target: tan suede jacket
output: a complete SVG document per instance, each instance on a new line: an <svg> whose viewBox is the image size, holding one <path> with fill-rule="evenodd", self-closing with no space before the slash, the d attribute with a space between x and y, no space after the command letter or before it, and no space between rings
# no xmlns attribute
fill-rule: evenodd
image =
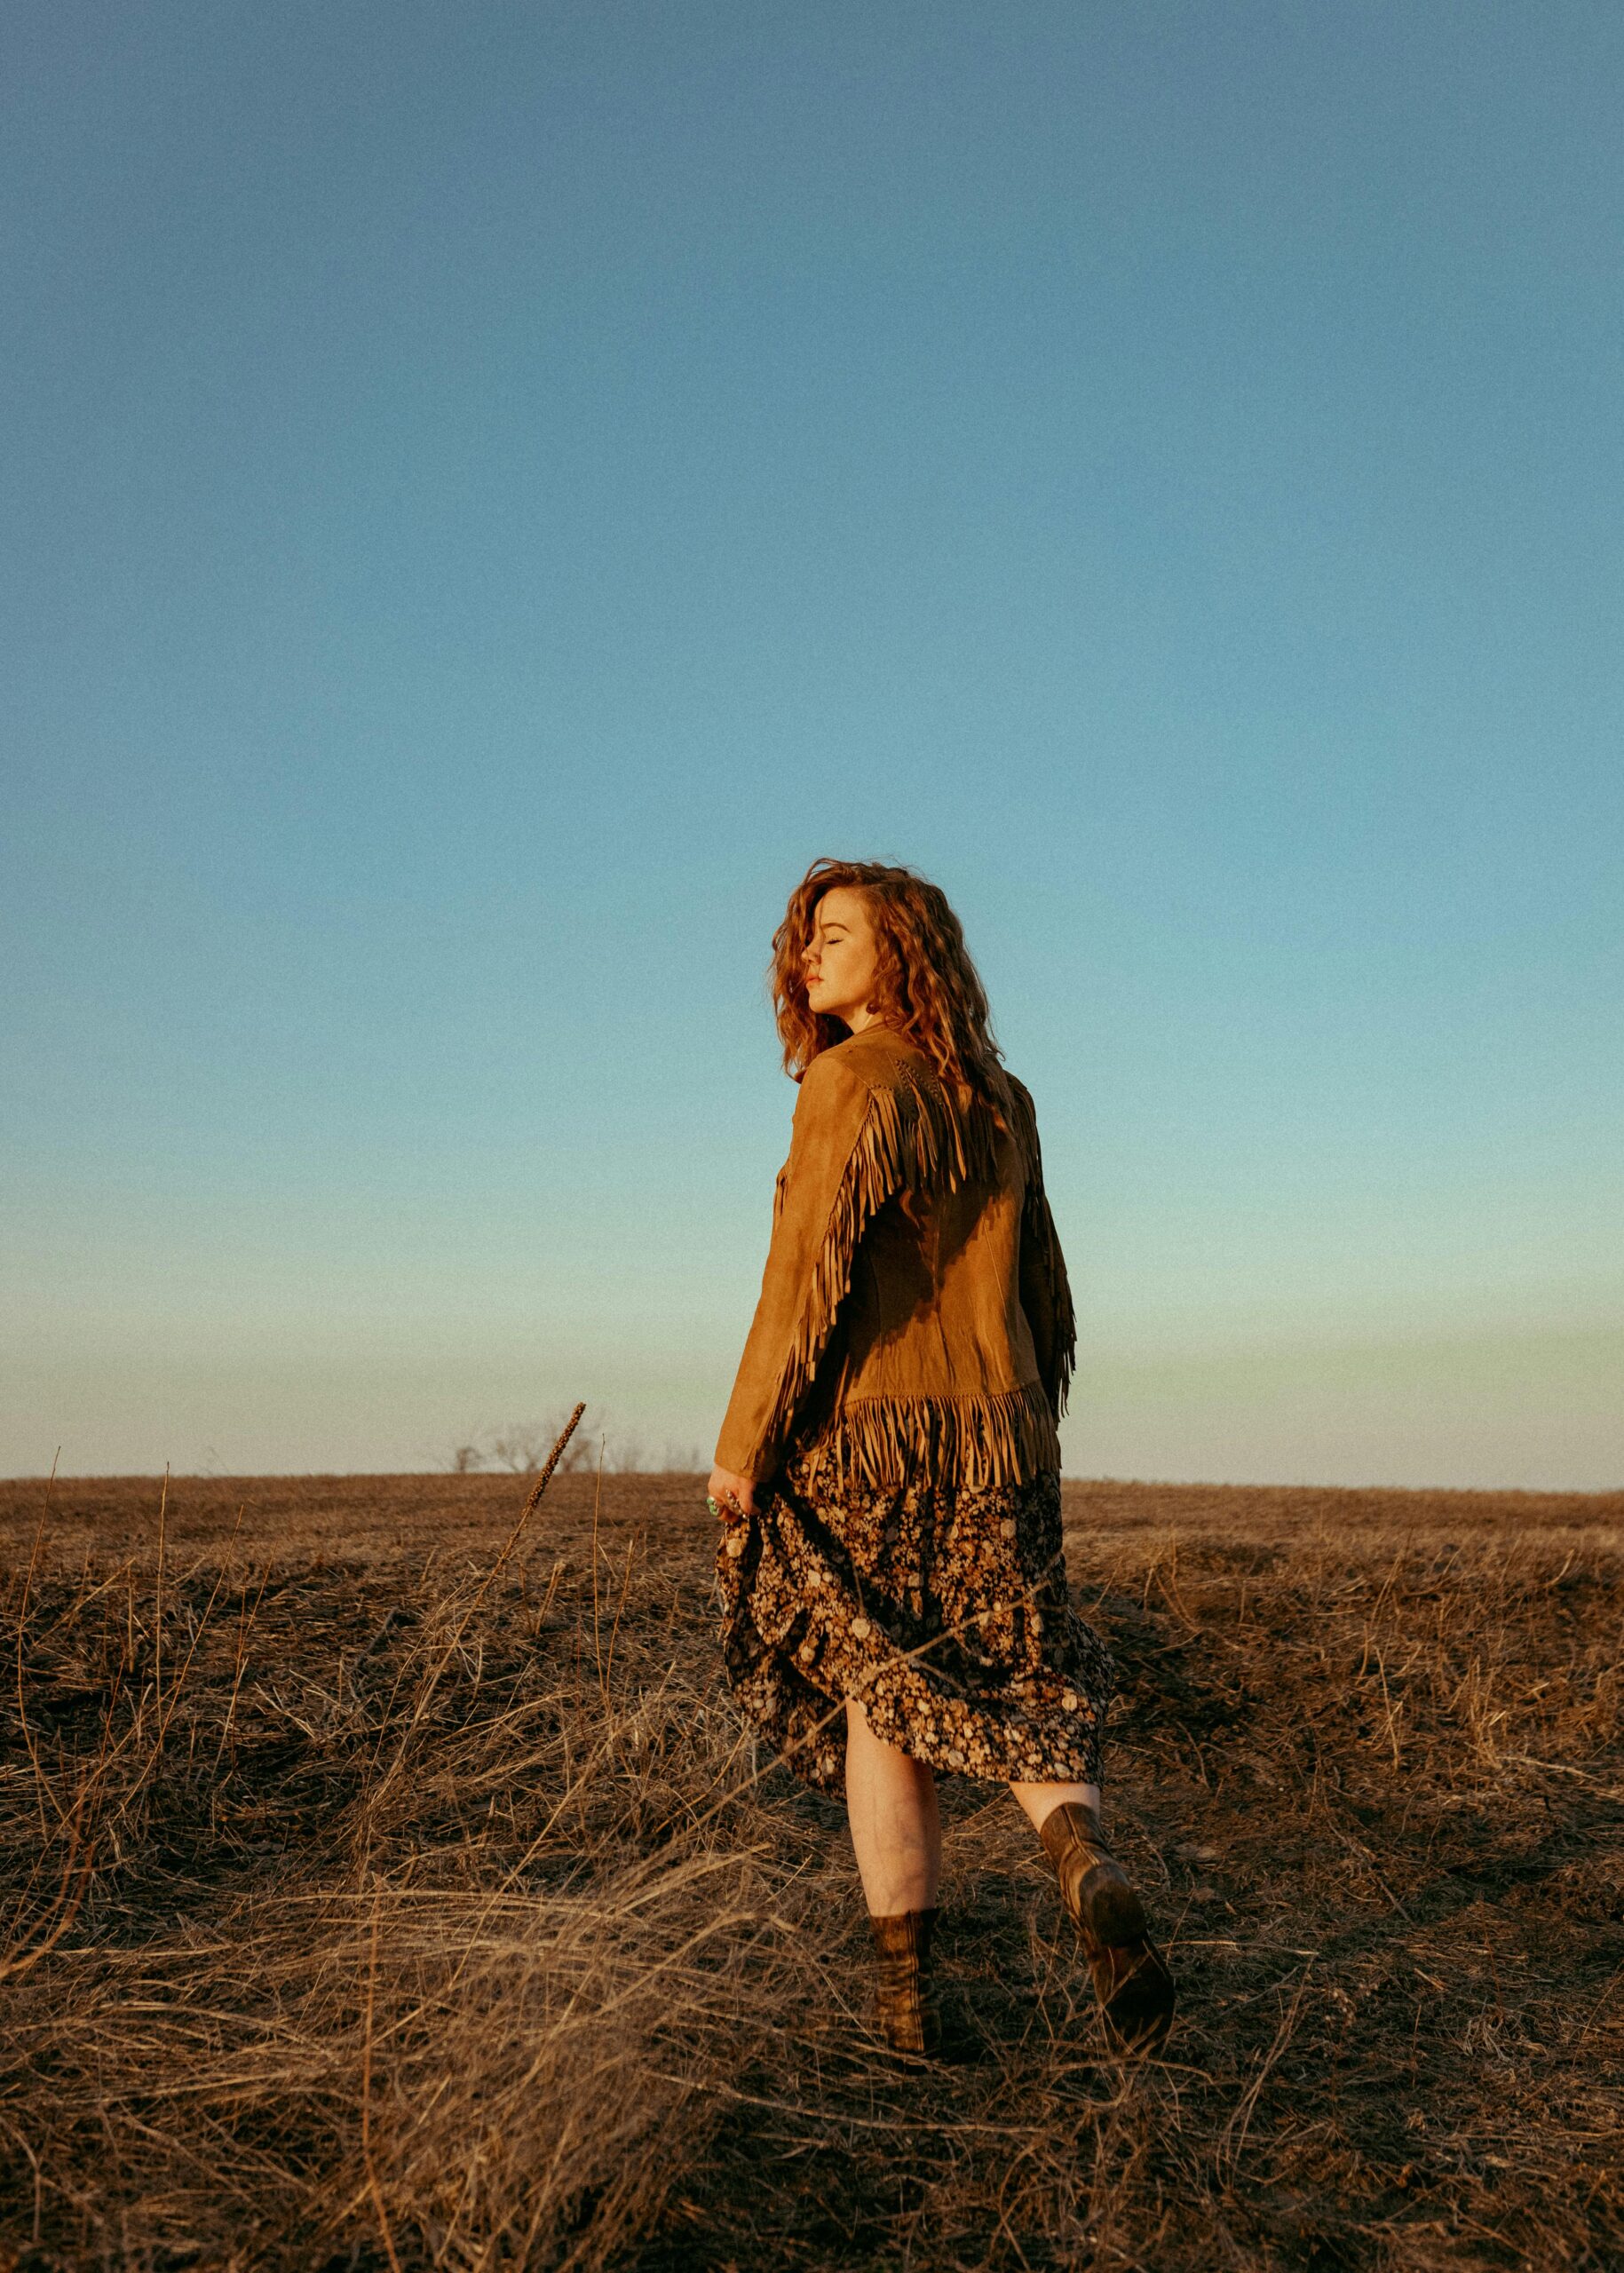
<svg viewBox="0 0 1624 2273"><path fill-rule="evenodd" d="M778 1178L772 1239L758 1303L716 1451L717 1464L760 1482L771 1477L792 1449L809 1453L816 1475L883 1486L913 1473L972 1486L1028 1478L1060 1462L1056 1421L1064 1406L1074 1351L1074 1319L1065 1266L1044 1191L1030 1094L1012 1080L1015 1127L1003 1129L985 1104L952 1099L923 1052L889 1027L871 1026L818 1055L802 1077L788 1158Z"/></svg>

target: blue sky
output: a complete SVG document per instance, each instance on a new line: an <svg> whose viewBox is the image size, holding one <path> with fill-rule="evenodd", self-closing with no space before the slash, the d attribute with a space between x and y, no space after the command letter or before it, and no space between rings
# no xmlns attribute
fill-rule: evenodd
<svg viewBox="0 0 1624 2273"><path fill-rule="evenodd" d="M0 83L5 549L5 1278L0 1468L411 1469L483 1430L587 1398L612 1446L709 1453L756 1290L789 1110L761 983L770 931L805 863L827 850L915 862L960 907L1010 1062L1034 1089L1085 1341L1066 1443L1073 1473L1232 1480L1604 1486L1624 1471L1619 946L1624 18L1606 5L814 6L63 4L12 11Z"/></svg>

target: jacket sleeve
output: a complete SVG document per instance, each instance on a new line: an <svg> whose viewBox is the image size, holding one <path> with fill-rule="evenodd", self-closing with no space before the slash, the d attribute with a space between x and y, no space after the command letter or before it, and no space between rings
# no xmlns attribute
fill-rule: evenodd
<svg viewBox="0 0 1624 2273"><path fill-rule="evenodd" d="M1018 1091L1027 1116L1028 1165L1020 1224L1019 1292L1021 1305L1032 1334L1040 1376L1057 1417L1065 1412L1075 1354L1074 1311L1063 1253L1044 1188L1035 1118L1028 1092Z"/></svg>
<svg viewBox="0 0 1624 2273"><path fill-rule="evenodd" d="M842 1250L850 1241L851 1168L868 1117L868 1087L835 1049L815 1057L803 1078L794 1115L789 1154L778 1182L772 1238L759 1297L716 1450L716 1464L759 1482L771 1476L784 1453L796 1414L832 1331L844 1276L839 1265Z"/></svg>

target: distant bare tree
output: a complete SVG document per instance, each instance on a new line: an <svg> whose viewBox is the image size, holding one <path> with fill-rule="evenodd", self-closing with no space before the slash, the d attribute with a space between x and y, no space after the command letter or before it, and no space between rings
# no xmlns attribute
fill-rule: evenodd
<svg viewBox="0 0 1624 2273"><path fill-rule="evenodd" d="M541 1426L535 1423L513 1422L493 1433L489 1441L488 1455L492 1464L512 1473L535 1473L538 1469L543 1454Z"/></svg>
<svg viewBox="0 0 1624 2273"><path fill-rule="evenodd" d="M604 1466L611 1473L701 1474L709 1465L696 1446L672 1444L669 1440L658 1451L645 1438L634 1433L608 1437Z"/></svg>
<svg viewBox="0 0 1624 2273"><path fill-rule="evenodd" d="M667 1445L659 1452L637 1430L621 1430L606 1424L608 1416L599 1414L597 1424L577 1429L558 1464L562 1472L596 1469L600 1459L606 1474L626 1474L649 1472L701 1473L706 1464L696 1447ZM463 1474L495 1469L518 1475L537 1474L569 1418L567 1409L560 1407L536 1420L512 1422L501 1428L470 1430L466 1441L455 1447L445 1462L454 1473Z"/></svg>
<svg viewBox="0 0 1624 2273"><path fill-rule="evenodd" d="M568 1411L560 1409L537 1422L515 1422L490 1436L487 1455L490 1464L517 1474L537 1474L568 1422ZM596 1455L592 1442L578 1430L558 1462L559 1472L574 1471L595 1464Z"/></svg>
<svg viewBox="0 0 1624 2273"><path fill-rule="evenodd" d="M604 1465L606 1471L615 1473L641 1473L646 1466L642 1439L634 1434L606 1440L604 1445Z"/></svg>

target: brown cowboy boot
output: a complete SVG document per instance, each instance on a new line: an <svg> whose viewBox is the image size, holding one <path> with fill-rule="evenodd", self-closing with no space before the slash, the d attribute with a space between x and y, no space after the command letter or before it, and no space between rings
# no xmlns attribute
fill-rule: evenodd
<svg viewBox="0 0 1624 2273"><path fill-rule="evenodd" d="M1141 1901L1105 1839L1097 1815L1082 1802L1066 1802L1050 1811L1040 1827L1040 1836L1057 1869L1065 1904L1079 1931L1109 2034L1118 2050L1156 2053L1165 2042L1173 2019L1176 1992L1169 1969L1150 1937Z"/></svg>
<svg viewBox="0 0 1624 2273"><path fill-rule="evenodd" d="M875 2004L880 2028L893 2049L934 2058L942 2051L941 2021L930 1966L930 1944L939 1911L932 1907L885 1916L869 1915L869 1925L876 1953Z"/></svg>

